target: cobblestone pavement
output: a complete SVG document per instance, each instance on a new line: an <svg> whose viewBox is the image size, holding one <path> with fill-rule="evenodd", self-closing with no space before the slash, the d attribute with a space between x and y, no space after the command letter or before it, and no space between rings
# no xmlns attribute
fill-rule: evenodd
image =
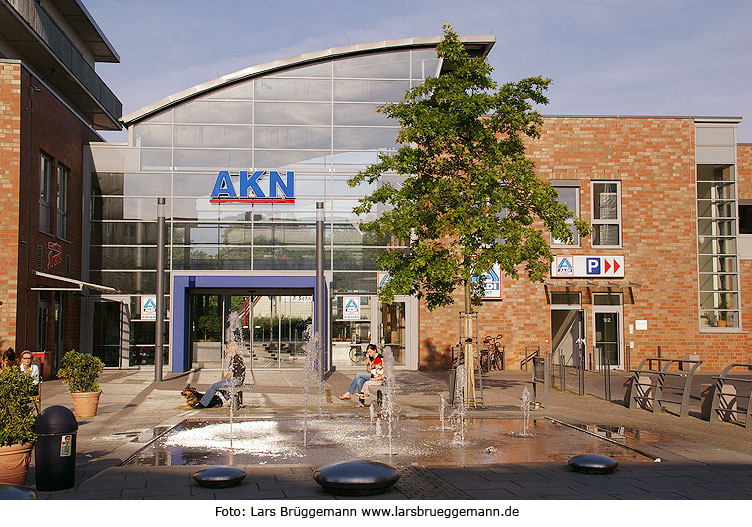
<svg viewBox="0 0 752 527"><path fill-rule="evenodd" d="M570 424L592 424L627 427L642 439L639 450L662 462L625 462L611 475L586 475L569 471L565 462L553 461L488 465L435 466L414 464L401 467L401 479L390 491L367 499L740 499L752 499L752 430L731 423L710 423L699 418L699 381L693 388L692 410L689 418L680 418L668 412L657 414L642 410L629 410L616 401L622 397L624 374L612 373L612 401L603 400L603 377L594 372L586 377L587 396L555 391L549 392L549 407L533 411L534 418L549 418ZM248 474L240 486L228 489L202 489L191 477L201 466L120 466L159 432L169 429L189 417L222 417L228 415L228 407L196 411L187 407L179 392L188 382L202 390L219 377L218 371L201 371L169 376L164 382L153 382L153 371L105 371L100 381L103 393L97 417L82 420L77 434L76 482L72 489L54 492L38 492L41 499L346 499L325 493L310 476L316 467L301 465L241 465ZM248 377L244 395L245 407L238 412L238 417L301 417L303 371L257 371ZM438 416L439 394L448 392L448 373L400 371L397 376L397 409L405 417ZM484 378L483 407L468 410L469 417L519 417L522 390L530 385L531 374L519 371L493 372ZM341 401L335 397L348 386L354 371L335 371L324 384L319 405L322 416L368 416L368 409L355 409L353 401ZM61 405L73 408L69 395L60 381L44 382L42 406ZM26 485L34 487L36 474L32 463Z"/></svg>

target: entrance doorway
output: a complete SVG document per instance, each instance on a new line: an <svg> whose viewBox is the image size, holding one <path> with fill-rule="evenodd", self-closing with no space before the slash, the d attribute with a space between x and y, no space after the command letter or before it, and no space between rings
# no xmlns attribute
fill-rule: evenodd
<svg viewBox="0 0 752 527"><path fill-rule="evenodd" d="M595 355L594 360L600 363L606 358L612 367L621 367L623 363L623 341L622 324L623 316L622 293L593 293L593 321L595 332L594 339Z"/></svg>
<svg viewBox="0 0 752 527"><path fill-rule="evenodd" d="M333 298L332 353L332 364L338 368L361 367L364 363L366 347L370 343L376 343L381 350L386 346L390 346L397 366L406 366L406 356L408 352L407 315L410 298L406 297L395 297L394 302L390 304L381 303L376 295L359 296L351 295L344 295ZM346 303L351 303L354 297L359 300L358 310L345 310Z"/></svg>
<svg viewBox="0 0 752 527"><path fill-rule="evenodd" d="M551 336L553 359L556 364L562 362L568 366L578 366L580 362L580 354L584 352L586 339L585 318L581 306L581 293L561 292L551 292Z"/></svg>
<svg viewBox="0 0 752 527"><path fill-rule="evenodd" d="M231 312L237 312L241 322L243 345L240 352L247 364L255 368L303 368L305 360L305 330L313 321L313 295L274 294L270 292L262 295L241 295L229 293L193 292L190 296L190 345L192 353L192 368L223 369L225 365L226 344L224 336L228 334L228 318Z"/></svg>

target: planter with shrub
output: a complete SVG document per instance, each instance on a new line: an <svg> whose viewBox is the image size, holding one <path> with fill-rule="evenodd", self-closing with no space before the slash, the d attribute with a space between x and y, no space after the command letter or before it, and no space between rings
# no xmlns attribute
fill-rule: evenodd
<svg viewBox="0 0 752 527"><path fill-rule="evenodd" d="M7 367L0 372L0 483L16 485L24 485L31 457L31 453L36 437L33 428L36 418L33 403L30 398L33 383L31 376L20 371L18 367Z"/></svg>
<svg viewBox="0 0 752 527"><path fill-rule="evenodd" d="M104 367L103 362L98 358L90 354L80 353L75 350L69 350L62 359L62 367L58 372L58 377L67 385L73 399L74 411L77 418L92 417L96 415L99 400L101 393L98 383L98 379Z"/></svg>

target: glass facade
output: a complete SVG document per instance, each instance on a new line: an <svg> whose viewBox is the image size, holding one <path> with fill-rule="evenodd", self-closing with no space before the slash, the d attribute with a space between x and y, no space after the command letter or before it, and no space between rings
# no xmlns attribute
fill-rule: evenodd
<svg viewBox="0 0 752 527"><path fill-rule="evenodd" d="M346 180L378 159L379 153L395 152L398 124L375 111L380 105L401 100L407 90L436 73L439 64L434 47L350 56L279 70L242 80L188 100L138 122L130 130L129 156L137 159L135 170L93 171L91 184L90 279L118 289L125 295L154 294L156 278L156 196L167 197L167 270L311 270L315 268L315 202L326 202L325 269L333 271L333 294L376 294L376 256L392 241L360 231L359 224L364 218L351 213L359 198L374 189L363 186L351 189ZM219 170L228 170L237 187L240 170L295 171L295 203L210 203L210 195ZM131 329L131 346L153 347L153 342ZM135 310L131 314L134 325L140 322Z"/></svg>
<svg viewBox="0 0 752 527"><path fill-rule="evenodd" d="M731 165L708 165L697 165L697 197L700 316L701 327L720 328L740 326L739 278L737 247L737 200L735 167Z"/></svg>

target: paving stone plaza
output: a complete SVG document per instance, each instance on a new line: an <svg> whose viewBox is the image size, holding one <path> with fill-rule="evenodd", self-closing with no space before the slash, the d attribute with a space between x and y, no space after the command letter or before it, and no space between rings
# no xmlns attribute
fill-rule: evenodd
<svg viewBox="0 0 752 527"><path fill-rule="evenodd" d="M612 402L603 399L603 376L588 371L585 396L551 389L548 408L533 409L531 418L538 422L554 422L572 425L598 425L587 430L626 430L633 434L629 446L640 451L644 459L621 462L618 470L608 476L572 473L564 459L542 460L494 464L465 458L460 464L450 461L401 463L401 478L388 492L364 498L371 500L398 500L635 499L750 499L752 495L752 431L736 424L701 420L699 386L711 377L696 376L693 386L689 416L680 419L670 407L660 414L622 406L624 374L612 373ZM165 381L155 384L152 371L106 371L101 377L102 395L98 416L80 420L77 436L76 480L73 489L39 493L38 499L157 499L328 500L345 498L326 493L311 477L317 467L302 463L238 465L248 474L239 486L225 489L201 488L192 477L201 465L146 466L120 465L148 444L155 430L160 433L190 418L228 419L229 407L195 410L187 407L180 391L188 382L203 392L219 373L207 370L171 376ZM235 413L235 419L303 419L302 371L254 371L255 385L244 387L244 407ZM438 418L440 394L448 392L447 372L397 371L396 409L401 418ZM531 373L506 370L484 376L484 408L468 409L468 418L519 419L522 391L530 387ZM369 409L356 409L353 402L336 399L348 386L353 372L336 371L324 382L323 401L315 411L316 419L369 417ZM60 405L72 407L69 394L60 381L44 382L43 406ZM502 452L511 439L499 436L491 445ZM35 472L33 461L26 484L34 488Z"/></svg>

